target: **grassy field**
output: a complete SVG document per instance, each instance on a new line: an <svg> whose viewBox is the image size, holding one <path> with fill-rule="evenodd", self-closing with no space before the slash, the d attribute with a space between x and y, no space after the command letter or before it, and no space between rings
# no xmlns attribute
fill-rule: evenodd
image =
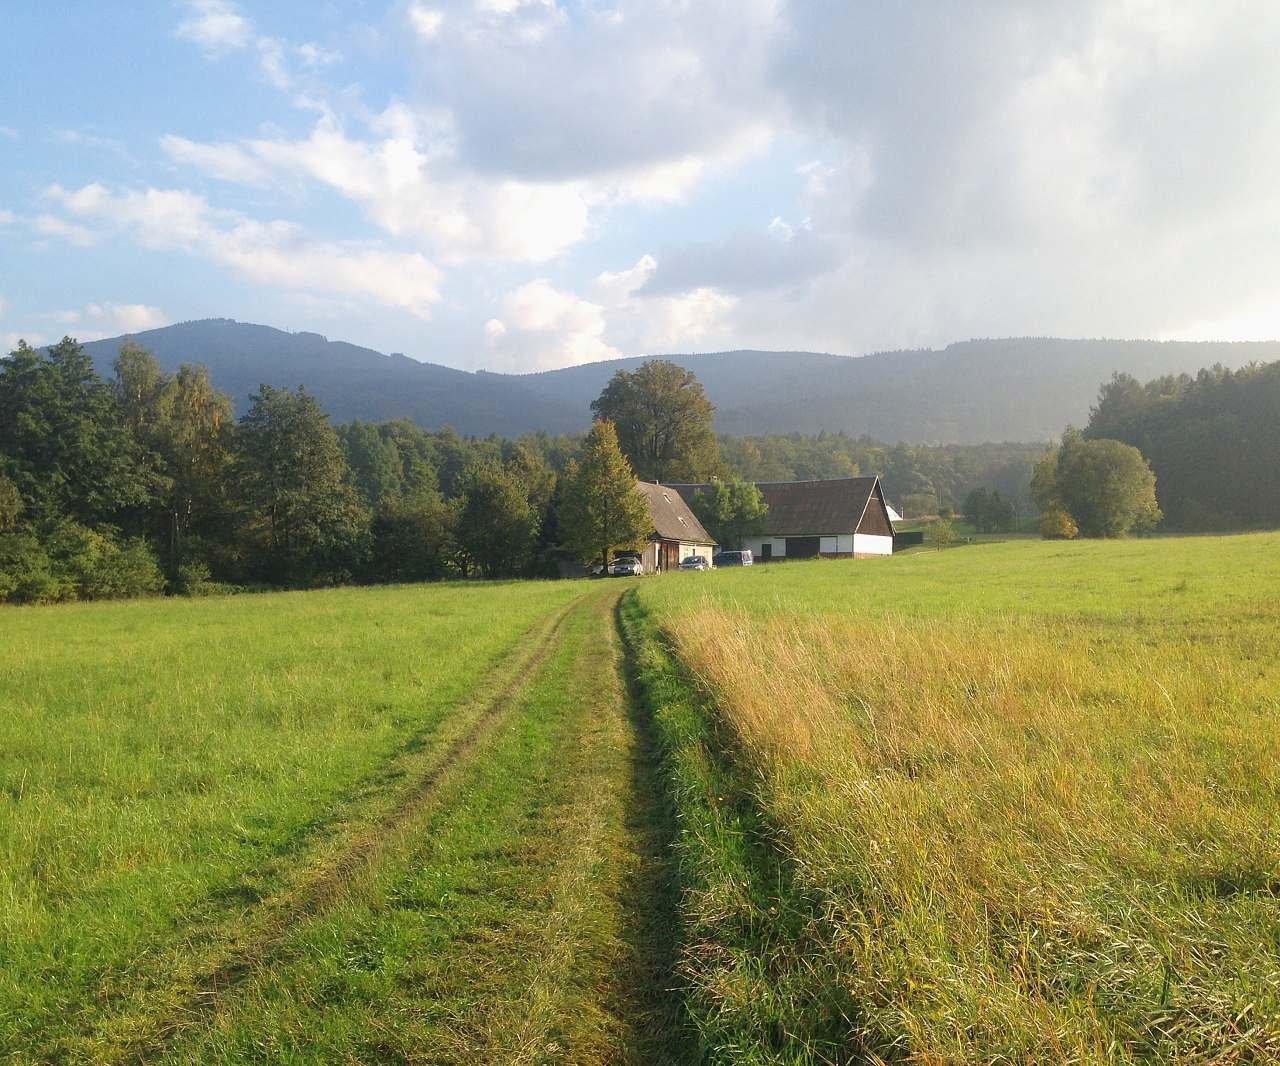
<svg viewBox="0 0 1280 1066"><path fill-rule="evenodd" d="M1280 1047L1280 536L1256 535L1098 543L1010 542L857 563L794 563L649 583L627 610L648 700L670 751L680 822L678 841L686 938L680 967L701 1039L734 1061L1276 1061Z"/></svg>
<svg viewBox="0 0 1280 1066"><path fill-rule="evenodd" d="M581 611L587 584L533 582L271 595L197 601L160 601L5 611L0 618L0 1052L20 1061L109 1061L186 1024L193 1006L264 960L303 915L317 914L410 831L443 773L456 763L472 764L494 707L539 684L538 664L584 623L560 624L566 610Z"/></svg>
<svg viewBox="0 0 1280 1066"><path fill-rule="evenodd" d="M1090 543L990 542L881 560L793 563L632 581L483 583L21 609L0 612L0 1059L16 1062L676 1063L1278 1061L1280 1044L1280 535Z"/></svg>

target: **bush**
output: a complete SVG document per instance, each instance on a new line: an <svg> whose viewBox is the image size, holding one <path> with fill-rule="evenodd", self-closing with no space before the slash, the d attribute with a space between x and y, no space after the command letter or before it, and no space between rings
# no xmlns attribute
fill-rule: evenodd
<svg viewBox="0 0 1280 1066"><path fill-rule="evenodd" d="M159 593L164 587L164 576L154 553L144 540L134 538L122 541L110 526L93 530L73 522L63 522L54 528L47 540L47 549L56 573L69 589L66 598L93 599L128 598Z"/></svg>
<svg viewBox="0 0 1280 1066"><path fill-rule="evenodd" d="M1041 516L1039 523L1039 528L1041 536L1047 539L1073 539L1078 536L1079 530L1073 518L1065 511L1058 508L1044 512Z"/></svg>
<svg viewBox="0 0 1280 1066"><path fill-rule="evenodd" d="M936 547L945 547L951 545L954 541L954 529L951 521L946 518L941 518L929 525L926 535L927 542Z"/></svg>
<svg viewBox="0 0 1280 1066"><path fill-rule="evenodd" d="M224 587L214 580L209 566L204 560L194 559L179 563L176 576L172 584L172 591L179 595L194 597L214 595L224 591Z"/></svg>
<svg viewBox="0 0 1280 1066"><path fill-rule="evenodd" d="M66 597L69 590L56 574L52 561L44 547L37 538L28 532L0 534L0 601L16 603L40 603L55 602Z"/></svg>

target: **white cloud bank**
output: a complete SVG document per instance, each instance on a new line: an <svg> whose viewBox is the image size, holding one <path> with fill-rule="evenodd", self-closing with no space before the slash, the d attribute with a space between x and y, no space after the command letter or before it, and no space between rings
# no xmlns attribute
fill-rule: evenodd
<svg viewBox="0 0 1280 1066"><path fill-rule="evenodd" d="M70 191L55 185L46 191L46 199L75 220L72 224L127 236L147 248L180 250L224 264L249 279L292 291L334 293L358 296L426 319L439 298L440 270L419 254L391 251L369 244L314 240L293 224L280 220L261 222L234 211L214 208L202 197L187 190L144 189L115 192L95 183Z"/></svg>

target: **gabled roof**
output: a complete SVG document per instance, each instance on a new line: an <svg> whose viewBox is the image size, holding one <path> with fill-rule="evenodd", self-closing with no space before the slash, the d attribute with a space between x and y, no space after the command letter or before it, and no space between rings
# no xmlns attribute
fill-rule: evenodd
<svg viewBox="0 0 1280 1066"><path fill-rule="evenodd" d="M659 539L679 541L692 544L711 545L715 542L690 509L681 494L674 487L647 482L638 481L636 487L647 499L654 526L654 533Z"/></svg>
<svg viewBox="0 0 1280 1066"><path fill-rule="evenodd" d="M864 477L782 482L755 482L769 508L762 533L766 536L808 536L852 533L857 529L875 493L879 478L873 476ZM690 494L699 489L709 487L705 484L680 484L673 487Z"/></svg>

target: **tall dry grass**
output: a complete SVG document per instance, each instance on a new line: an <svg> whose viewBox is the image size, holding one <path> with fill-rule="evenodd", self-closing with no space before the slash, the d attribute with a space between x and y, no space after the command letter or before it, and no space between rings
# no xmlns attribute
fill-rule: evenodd
<svg viewBox="0 0 1280 1066"><path fill-rule="evenodd" d="M710 600L666 620L674 650L709 695L755 781L754 796L794 869L797 887L819 902L822 932L812 971L850 996L861 1012L850 1040L885 1055L927 1061L1117 1061L1146 1058L1228 1061L1280 1060L1280 686L1275 663L1259 651L1107 623L1002 618L925 620L747 611Z"/></svg>

